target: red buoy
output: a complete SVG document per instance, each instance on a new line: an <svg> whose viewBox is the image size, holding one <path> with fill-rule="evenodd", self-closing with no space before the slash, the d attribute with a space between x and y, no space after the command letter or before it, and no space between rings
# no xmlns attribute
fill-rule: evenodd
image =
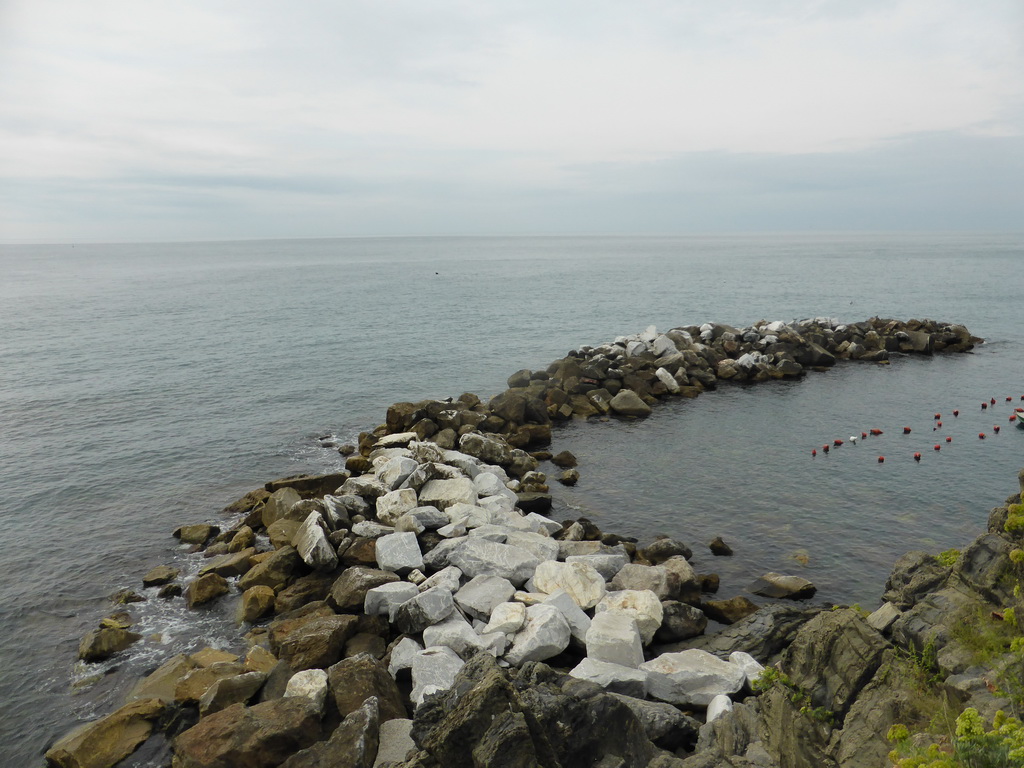
<svg viewBox="0 0 1024 768"><path fill-rule="evenodd" d="M954 417L958 417L960 411L955 409L953 412Z"/></svg>
<svg viewBox="0 0 1024 768"><path fill-rule="evenodd" d="M862 432L861 434L861 438L864 439L865 439L868 437L868 433L866 432Z"/></svg>
<svg viewBox="0 0 1024 768"><path fill-rule="evenodd" d="M1011 396L1007 396L1006 398L1006 402L1012 402L1012 398Z"/></svg>
<svg viewBox="0 0 1024 768"><path fill-rule="evenodd" d="M937 413L934 415L934 419L937 420L941 419L941 414Z"/></svg>
<svg viewBox="0 0 1024 768"><path fill-rule="evenodd" d="M829 445L825 444L827 445L823 445L823 451L824 453L828 453L830 450L830 449Z"/></svg>
<svg viewBox="0 0 1024 768"><path fill-rule="evenodd" d="M984 434L983 432L978 434L979 439L985 439L986 437L985 432Z"/></svg>
<svg viewBox="0 0 1024 768"><path fill-rule="evenodd" d="M874 436L877 436L883 434L883 432L881 429L873 428L871 429L870 430L870 434Z"/></svg>
<svg viewBox="0 0 1024 768"><path fill-rule="evenodd" d="M934 446L934 450L936 451L940 451L941 449L941 448L940 444L935 444Z"/></svg>
<svg viewBox="0 0 1024 768"><path fill-rule="evenodd" d="M817 455L817 451L816 449L812 449L812 457L816 456Z"/></svg>
<svg viewBox="0 0 1024 768"><path fill-rule="evenodd" d="M1016 414L1011 414L1009 418L1010 423L1011 422L1013 422L1016 420L1017 416Z"/></svg>
<svg viewBox="0 0 1024 768"><path fill-rule="evenodd" d="M942 421L938 421L937 423L937 427L940 428L942 427Z"/></svg>
<svg viewBox="0 0 1024 768"><path fill-rule="evenodd" d="M916 452L915 451L914 456L915 461L920 462L921 458L921 454L920 452Z"/></svg>
<svg viewBox="0 0 1024 768"><path fill-rule="evenodd" d="M952 438L951 436L947 436L945 439L946 444L947 443L951 443L952 442Z"/></svg>
<svg viewBox="0 0 1024 768"><path fill-rule="evenodd" d="M909 427L904 427L903 429L903 433L906 434L912 433L911 432L911 428Z"/></svg>
<svg viewBox="0 0 1024 768"><path fill-rule="evenodd" d="M993 406L996 402L995 398L991 398L990 402Z"/></svg>
<svg viewBox="0 0 1024 768"><path fill-rule="evenodd" d="M996 425L992 427L994 428L993 429L994 433L998 434L1000 431L1000 426Z"/></svg>
<svg viewBox="0 0 1024 768"><path fill-rule="evenodd" d="M986 410L988 406L988 403L984 402L981 404L981 408L982 410Z"/></svg>
<svg viewBox="0 0 1024 768"><path fill-rule="evenodd" d="M837 447L843 445L843 441L840 439L834 439L833 444Z"/></svg>
<svg viewBox="0 0 1024 768"><path fill-rule="evenodd" d="M878 463L884 463L885 459L885 457L883 456L879 456L878 459Z"/></svg>

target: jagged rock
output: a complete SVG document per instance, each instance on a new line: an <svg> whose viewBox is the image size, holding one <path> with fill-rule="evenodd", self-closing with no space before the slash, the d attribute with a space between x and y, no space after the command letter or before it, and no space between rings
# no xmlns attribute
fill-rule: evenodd
<svg viewBox="0 0 1024 768"><path fill-rule="evenodd" d="M702 609L709 618L724 624L732 624L758 611L758 606L744 596L737 596L724 600L706 601L702 603Z"/></svg>
<svg viewBox="0 0 1024 768"><path fill-rule="evenodd" d="M236 661L218 661L210 664L197 667L188 672L176 682L174 692L174 700L185 704L198 703L211 687L221 680L245 674L250 671L243 664ZM194 661L197 655L192 655Z"/></svg>
<svg viewBox="0 0 1024 768"><path fill-rule="evenodd" d="M415 597L401 604L396 611L395 622L400 631L409 634L421 632L427 627L444 619L454 610L454 602L451 592L442 587L433 587L422 592Z"/></svg>
<svg viewBox="0 0 1024 768"><path fill-rule="evenodd" d="M521 585L532 576L540 563L539 559L521 548L487 541L472 537L468 537L457 544L448 555L448 562L462 570L463 574L471 578L480 575L494 575L509 580L515 586Z"/></svg>
<svg viewBox="0 0 1024 768"><path fill-rule="evenodd" d="M361 475L363 476L352 477L348 479L335 491L335 495L340 496L345 496L352 495L361 497L368 500L373 499L377 499L387 493L389 489L375 477L370 475Z"/></svg>
<svg viewBox="0 0 1024 768"><path fill-rule="evenodd" d="M714 697L720 694L730 695L739 692L746 680L746 674L740 666L726 662L704 651L692 649L684 651L664 654L639 666L648 673L648 690L651 696L665 702L682 706L697 706L706 707Z"/></svg>
<svg viewBox="0 0 1024 768"><path fill-rule="evenodd" d="M483 631L485 633L499 632L507 634L518 632L526 621L526 607L523 603L511 602L505 602L493 607L489 620Z"/></svg>
<svg viewBox="0 0 1024 768"><path fill-rule="evenodd" d="M330 687L338 712L343 716L355 711L371 696L378 700L379 714L381 721L407 717L398 686L381 661L367 654L360 655L342 660L328 669L328 676Z"/></svg>
<svg viewBox="0 0 1024 768"><path fill-rule="evenodd" d="M647 674L634 666L626 666L593 658L588 656L569 672L571 676L597 684L607 691L641 699L647 695Z"/></svg>
<svg viewBox="0 0 1024 768"><path fill-rule="evenodd" d="M255 548L251 547L214 558L210 563L202 567L199 572L200 577L211 572L226 578L242 575L250 569L252 557L257 554Z"/></svg>
<svg viewBox="0 0 1024 768"><path fill-rule="evenodd" d="M238 581L238 587L243 591L260 584L268 586L277 591L286 586L302 563L301 559L297 551L290 546L285 546L272 553L264 560L252 566Z"/></svg>
<svg viewBox="0 0 1024 768"><path fill-rule="evenodd" d="M355 536L363 538L376 540L384 536L395 532L395 528L370 520L364 520L353 525L350 532Z"/></svg>
<svg viewBox="0 0 1024 768"><path fill-rule="evenodd" d="M484 647L485 643L458 611L453 611L447 618L424 629L423 634L424 646L428 648L442 646L450 648L463 658L467 658L477 651Z"/></svg>
<svg viewBox="0 0 1024 768"><path fill-rule="evenodd" d="M652 411L651 407L641 399L637 393L628 389L623 389L613 397L609 404L610 408L617 414L625 416L638 417L642 417L650 415Z"/></svg>
<svg viewBox="0 0 1024 768"><path fill-rule="evenodd" d="M167 661L136 684L126 698L128 702L150 698L158 699L169 704L175 700L175 689L179 681L186 675L197 667L197 663L184 654L178 654Z"/></svg>
<svg viewBox="0 0 1024 768"><path fill-rule="evenodd" d="M380 725L377 700L372 697L363 702L359 709L349 714L327 739L294 754L281 764L280 768L373 768L378 750Z"/></svg>
<svg viewBox="0 0 1024 768"><path fill-rule="evenodd" d="M606 593L606 584L600 573L588 563L576 561L571 563L548 560L537 565L533 577L533 583L537 590L549 594L564 590L584 610L592 608L599 603Z"/></svg>
<svg viewBox="0 0 1024 768"><path fill-rule="evenodd" d="M265 673L257 671L252 671L216 680L199 699L198 703L200 715L204 717L238 703L245 703L252 699L265 682L267 677Z"/></svg>
<svg viewBox="0 0 1024 768"><path fill-rule="evenodd" d="M225 768L237 766L251 768L273 768L279 765L293 753L315 743L321 736L319 713L311 701L300 698L282 698L261 703L248 708L241 704L233 705L204 719L177 737L174 742L175 759L174 768Z"/></svg>
<svg viewBox="0 0 1024 768"><path fill-rule="evenodd" d="M591 623L591 619L566 592L560 590L543 598L542 603L558 609L565 618L569 625L573 642L580 648L585 648L586 640Z"/></svg>
<svg viewBox="0 0 1024 768"><path fill-rule="evenodd" d="M333 574L315 572L298 578L287 587L278 592L273 600L274 611L279 614L287 613L310 603L325 600L329 594L335 580Z"/></svg>
<svg viewBox="0 0 1024 768"><path fill-rule="evenodd" d="M414 656L424 649L422 645L411 637L403 637L394 646L391 650L390 659L388 665L388 672L392 677L397 679L400 674L411 669Z"/></svg>
<svg viewBox="0 0 1024 768"><path fill-rule="evenodd" d="M422 650L413 656L411 666L413 688L410 697L416 707L422 704L426 696L449 689L455 681L457 673L464 665L462 659L450 648L441 646Z"/></svg>
<svg viewBox="0 0 1024 768"><path fill-rule="evenodd" d="M595 616L605 611L622 612L632 617L637 623L644 645L649 644L663 619L663 610L661 602L653 592L645 591L624 590L607 593L595 608Z"/></svg>
<svg viewBox="0 0 1024 768"><path fill-rule="evenodd" d="M707 618L702 611L695 607L678 601L662 601L663 617L662 622L655 634L654 639L661 643L671 643L689 639L703 634L708 622Z"/></svg>
<svg viewBox="0 0 1024 768"><path fill-rule="evenodd" d="M635 618L623 613L607 611L596 615L590 624L586 637L587 656L592 660L601 661L636 669L644 662L644 656L640 634Z"/></svg>
<svg viewBox="0 0 1024 768"><path fill-rule="evenodd" d="M742 668L746 676L747 685L752 688L759 679L764 671L764 666L749 654L741 651L735 651L729 654L729 662L737 665Z"/></svg>
<svg viewBox="0 0 1024 768"><path fill-rule="evenodd" d="M186 605L190 608L205 604L229 592L229 587L225 578L215 573L209 573L190 582L184 592Z"/></svg>
<svg viewBox="0 0 1024 768"><path fill-rule="evenodd" d="M419 504L427 506L434 506L443 511L454 504L460 503L473 504L477 503L478 495L472 480L468 478L457 478L455 479L434 479L424 484L419 493Z"/></svg>
<svg viewBox="0 0 1024 768"><path fill-rule="evenodd" d="M314 703L322 713L328 691L328 673L322 669L314 668L296 672L289 680L283 697L305 697Z"/></svg>
<svg viewBox="0 0 1024 768"><path fill-rule="evenodd" d="M883 633L900 617L901 613L899 609L891 602L886 602L867 617L867 621L870 626L878 632Z"/></svg>
<svg viewBox="0 0 1024 768"><path fill-rule="evenodd" d="M809 581L801 577L781 574L774 572L769 572L764 574L748 588L753 594L771 598L808 599L816 593L816 587Z"/></svg>
<svg viewBox="0 0 1024 768"><path fill-rule="evenodd" d="M411 735L413 721L408 719L394 719L380 724L379 746L375 766L385 766L391 763L404 763L410 751L414 751L416 747Z"/></svg>
<svg viewBox="0 0 1024 768"><path fill-rule="evenodd" d="M219 527L208 524L193 524L180 527L174 531L173 535L183 543L187 544L202 545L213 536L219 534Z"/></svg>
<svg viewBox="0 0 1024 768"><path fill-rule="evenodd" d="M317 570L330 571L335 569L338 564L338 558L335 549L328 541L324 530L326 526L320 513L315 511L307 516L292 539L292 543L302 560L310 567Z"/></svg>
<svg viewBox="0 0 1024 768"><path fill-rule="evenodd" d="M358 566L354 566L346 569L333 585L328 600L333 606L342 611L353 611L363 609L367 592L371 589L388 583L400 581L400 577L392 572Z"/></svg>
<svg viewBox="0 0 1024 768"><path fill-rule="evenodd" d="M633 563L629 563L622 567L608 585L613 591L632 590L650 590L661 600L674 596L669 585L669 573L663 566L649 566Z"/></svg>
<svg viewBox="0 0 1024 768"><path fill-rule="evenodd" d="M423 569L424 563L416 534L409 532L387 534L377 540L376 551L377 562L381 570L403 574L415 569Z"/></svg>
<svg viewBox="0 0 1024 768"><path fill-rule="evenodd" d="M558 542L546 536L531 532L506 529L505 544L518 547L531 553L541 561L554 560L558 557L559 549Z"/></svg>
<svg viewBox="0 0 1024 768"><path fill-rule="evenodd" d="M549 605L540 604L526 607L526 622L522 629L515 635L511 649L503 657L511 664L518 666L528 661L542 661L557 655L567 648L571 637L571 632L568 622L558 609Z"/></svg>
<svg viewBox="0 0 1024 768"><path fill-rule="evenodd" d="M506 579L491 575L478 575L470 580L454 594L454 598L459 607L474 618L484 621L488 621L492 610L498 605L510 600L515 591L515 587Z"/></svg>
<svg viewBox="0 0 1024 768"><path fill-rule="evenodd" d="M442 587L453 593L457 592L460 587L463 574L461 570L457 566L449 565L444 567L423 581L418 587L419 591L423 591L435 587Z"/></svg>
<svg viewBox="0 0 1024 768"><path fill-rule="evenodd" d="M674 556L681 556L688 560L692 557L692 550L686 544L665 536L657 538L649 545L638 550L638 554L645 560L653 565L657 565Z"/></svg>
<svg viewBox="0 0 1024 768"><path fill-rule="evenodd" d="M799 629L814 616L819 613L820 609L799 607L786 604L773 604L761 608L745 618L713 634L689 639L686 646L699 648L723 657L734 651L743 651L758 659L767 660L775 656L788 646Z"/></svg>
<svg viewBox="0 0 1024 768"><path fill-rule="evenodd" d="M674 750L680 747L690 749L697 743L699 723L673 706L663 702L651 701L612 692L613 696L628 707L641 723L648 738L663 749Z"/></svg>
<svg viewBox="0 0 1024 768"><path fill-rule="evenodd" d="M382 464L376 469L375 473L383 485L391 490L399 488L402 484L418 467L418 462L413 458L406 456L396 456Z"/></svg>
<svg viewBox="0 0 1024 768"><path fill-rule="evenodd" d="M287 636L280 644L278 656L296 672L312 668L323 668L337 661L340 657L345 643L355 632L358 621L357 617L347 614L321 617L307 623Z"/></svg>
<svg viewBox="0 0 1024 768"><path fill-rule="evenodd" d="M57 741L46 753L47 764L61 768L110 768L135 751L151 734L155 722L164 712L165 702L155 698L147 698L130 702L104 717L78 727Z"/></svg>
<svg viewBox="0 0 1024 768"><path fill-rule="evenodd" d="M387 615L390 621L398 607L406 601L415 597L419 594L419 590L415 585L408 582L396 581L372 588L367 591L364 602L364 613L368 615Z"/></svg>
<svg viewBox="0 0 1024 768"><path fill-rule="evenodd" d="M376 502L376 516L381 523L388 526L393 526L405 515L411 512L419 505L416 491L410 488L403 488L398 490L393 490L379 497Z"/></svg>
<svg viewBox="0 0 1024 768"><path fill-rule="evenodd" d="M620 569L629 562L629 557L625 550L607 553L603 552L585 555L570 555L565 558L566 563L574 563L579 562L588 564L596 570L607 581L613 579Z"/></svg>
<svg viewBox="0 0 1024 768"><path fill-rule="evenodd" d="M276 550L286 546L290 546L301 525L300 521L297 521L290 518L283 518L276 521L267 527L266 531L272 545Z"/></svg>
<svg viewBox="0 0 1024 768"><path fill-rule="evenodd" d="M299 493L293 488L285 487L274 491L266 501L261 512L261 522L265 528L282 518L293 505L301 500Z"/></svg>

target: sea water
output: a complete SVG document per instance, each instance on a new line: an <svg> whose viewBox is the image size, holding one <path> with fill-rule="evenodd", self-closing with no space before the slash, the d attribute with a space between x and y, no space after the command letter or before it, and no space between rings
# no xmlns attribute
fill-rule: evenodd
<svg viewBox="0 0 1024 768"><path fill-rule="evenodd" d="M0 246L0 673L0 751L11 765L40 765L43 750L69 727L118 707L131 681L175 653L207 646L244 647L227 609L193 612L155 598L129 607L147 638L101 666L76 664L77 641L112 609L106 597L120 587L141 588L141 575L157 564L172 563L193 574L200 564L169 535L179 524L218 520L221 507L275 476L339 469L344 460L319 438L349 441L380 422L391 402L500 392L514 370L542 368L571 349L643 330L715 321L741 326L761 319L926 317L963 323L988 342L967 355L897 358L888 366L850 363L795 381L721 387L694 400L668 400L645 421L573 422L555 430L554 450L571 449L580 459L581 482L571 489L553 483L556 517L585 515L608 530L646 539L664 532L690 544L698 571L720 573L723 597L741 594L753 578L770 569L814 580L821 600L875 607L894 559L911 548L935 551L964 545L984 528L988 509L1016 490L1016 473L1024 463L1024 432L1008 423L1009 398L1024 396L1019 289L1024 237L1018 234L914 235L772 235L656 238L400 238L161 244ZM705 544L719 534L736 550L733 558L713 558ZM885 432L854 445L846 439L874 426ZM826 456L819 448L837 438L848 442ZM943 430L931 431L941 411Z"/></svg>

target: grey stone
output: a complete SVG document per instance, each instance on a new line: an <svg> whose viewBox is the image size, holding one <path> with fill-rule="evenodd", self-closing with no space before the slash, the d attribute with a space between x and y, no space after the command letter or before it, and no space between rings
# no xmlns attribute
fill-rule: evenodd
<svg viewBox="0 0 1024 768"><path fill-rule="evenodd" d="M613 397L609 404L612 410L617 414L625 416L640 417L647 416L652 413L652 408L642 400L637 393L627 389L623 389Z"/></svg>
<svg viewBox="0 0 1024 768"><path fill-rule="evenodd" d="M886 602L867 617L868 624L877 631L884 633L901 616L901 612L892 602Z"/></svg>
<svg viewBox="0 0 1024 768"><path fill-rule="evenodd" d="M389 534L394 533L394 528L374 521L366 520L357 523L353 525L351 531L356 536L369 539L376 539Z"/></svg>
<svg viewBox="0 0 1024 768"><path fill-rule="evenodd" d="M647 674L643 671L638 669L587 657L569 672L570 676L595 683L609 692L643 699L647 694Z"/></svg>
<svg viewBox="0 0 1024 768"><path fill-rule="evenodd" d="M634 618L626 614L617 612L604 612L594 616L586 636L587 656L591 659L637 669L644 661L643 647L638 627Z"/></svg>
<svg viewBox="0 0 1024 768"><path fill-rule="evenodd" d="M738 692L746 682L746 673L742 667L722 660L704 651L692 649L684 651L664 654L639 666L648 673L648 691L651 696L665 702L682 706L707 706L714 697L720 694L733 694Z"/></svg>
<svg viewBox="0 0 1024 768"><path fill-rule="evenodd" d="M507 579L516 586L520 586L532 576L540 561L535 556L519 547L495 543L467 537L448 554L448 561L462 570L465 575L471 578L480 575L495 575Z"/></svg>
<svg viewBox="0 0 1024 768"><path fill-rule="evenodd" d="M601 574L590 565L577 561L572 563L549 560L539 564L533 575L533 582L537 590L549 594L562 590L568 593L584 611L597 605L606 593L606 584Z"/></svg>
<svg viewBox="0 0 1024 768"><path fill-rule="evenodd" d="M395 623L402 632L409 634L414 634L422 631L427 627L448 617L454 609L454 602L451 592L441 587L434 587L419 593L416 597L405 602L398 607L395 616Z"/></svg>
<svg viewBox="0 0 1024 768"><path fill-rule="evenodd" d="M559 552L558 542L551 538L531 531L522 531L515 530L507 532L505 543L510 545L519 547L531 553L542 561L557 559Z"/></svg>
<svg viewBox="0 0 1024 768"><path fill-rule="evenodd" d="M458 567L450 565L438 571L429 577L418 586L421 592L434 587L443 587L453 594L459 590L463 573Z"/></svg>
<svg viewBox="0 0 1024 768"><path fill-rule="evenodd" d="M335 550L328 541L324 530L326 526L319 512L314 511L309 514L293 537L293 545L304 562L313 569L328 571L334 570L338 564L338 558Z"/></svg>
<svg viewBox="0 0 1024 768"><path fill-rule="evenodd" d="M526 621L526 605L516 602L506 602L494 607L490 615L490 619L483 630L483 634L498 633L508 634L518 632Z"/></svg>
<svg viewBox="0 0 1024 768"><path fill-rule="evenodd" d="M376 549L376 557L379 567L383 570L403 574L415 569L422 569L424 564L416 534L411 532L403 532L385 535L377 540Z"/></svg>
<svg viewBox="0 0 1024 768"><path fill-rule="evenodd" d="M376 516L381 523L393 527L401 517L415 509L418 503L416 491L409 489L391 490L377 499L376 504Z"/></svg>
<svg viewBox="0 0 1024 768"><path fill-rule="evenodd" d="M591 566L600 573L606 581L613 579L622 567L629 563L629 555L624 551L610 553L601 553L586 555L571 555L565 558L566 563L582 562Z"/></svg>
<svg viewBox="0 0 1024 768"><path fill-rule="evenodd" d="M378 467L375 473L382 484L392 491L400 486L418 467L418 463L415 459L404 456L396 456Z"/></svg>
<svg viewBox="0 0 1024 768"><path fill-rule="evenodd" d="M410 751L416 751L416 746L411 735L413 721L408 719L397 719L397 718L380 723L379 746L373 768L379 768L394 763L404 763Z"/></svg>
<svg viewBox="0 0 1024 768"><path fill-rule="evenodd" d="M494 607L510 600L515 591L515 587L506 579L492 575L478 575L470 580L455 593L454 598L457 604L472 617L487 621Z"/></svg>
<svg viewBox="0 0 1024 768"><path fill-rule="evenodd" d="M316 706L318 710L323 711L328 691L328 676L326 671L322 669L309 669L295 673L289 680L285 690L284 697L291 697L300 696L310 699Z"/></svg>
<svg viewBox="0 0 1024 768"><path fill-rule="evenodd" d="M543 661L559 654L568 646L571 636L569 624L558 609L550 605L538 604L526 608L526 622L523 628L514 636L512 648L505 654L505 660L517 666L529 661Z"/></svg>
<svg viewBox="0 0 1024 768"><path fill-rule="evenodd" d="M543 598L542 603L557 608L564 616L570 627L573 642L581 648L585 647L587 634L592 620L576 603L568 593L560 590Z"/></svg>
<svg viewBox="0 0 1024 768"><path fill-rule="evenodd" d="M774 572L769 572L764 574L749 587L749 591L757 595L772 598L807 599L815 595L816 587L809 581L801 577L781 574Z"/></svg>
<svg viewBox="0 0 1024 768"><path fill-rule="evenodd" d="M454 479L436 479L428 481L420 490L419 497L420 504L434 506L443 511L457 503L475 504L478 498L477 492L472 480L468 478L458 478Z"/></svg>
<svg viewBox="0 0 1024 768"><path fill-rule="evenodd" d="M663 610L661 602L654 593L648 590L621 590L607 593L600 603L595 607L595 616L605 611L616 611L625 613L633 617L636 621L644 644L649 644L660 626L663 618Z"/></svg>
<svg viewBox="0 0 1024 768"><path fill-rule="evenodd" d="M416 654L425 649L420 643L411 637L404 637L392 648L388 667L388 671L392 677L397 678L401 672L410 670L412 666L412 661Z"/></svg>
<svg viewBox="0 0 1024 768"><path fill-rule="evenodd" d="M441 646L450 648L463 658L468 658L476 651L482 648L484 644L482 640L469 624L457 611L453 611L446 619L423 630L423 641L426 648Z"/></svg>
<svg viewBox="0 0 1024 768"><path fill-rule="evenodd" d="M706 723L713 722L723 715L732 711L733 707L732 701L728 695L720 694L713 697L707 706L706 719Z"/></svg>
<svg viewBox="0 0 1024 768"><path fill-rule="evenodd" d="M413 687L410 697L414 704L418 707L427 695L448 690L452 686L459 671L464 665L463 660L450 648L441 646L433 648L428 648L419 652L413 657L411 666Z"/></svg>
<svg viewBox="0 0 1024 768"><path fill-rule="evenodd" d="M396 581L371 588L366 592L363 611L366 615L387 615L391 621L397 609L402 603L420 594L417 586L408 582Z"/></svg>

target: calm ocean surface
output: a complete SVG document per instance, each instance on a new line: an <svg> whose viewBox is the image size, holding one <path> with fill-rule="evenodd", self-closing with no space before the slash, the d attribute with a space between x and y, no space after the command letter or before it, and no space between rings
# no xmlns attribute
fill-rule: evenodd
<svg viewBox="0 0 1024 768"><path fill-rule="evenodd" d="M381 422L392 401L500 392L513 370L543 367L571 349L643 330L714 321L735 324L826 315L853 322L873 316L928 317L963 323L990 342L968 355L896 360L889 366L850 364L794 382L725 387L696 399L669 401L644 422L573 423L557 431L553 448L577 453L582 479L573 490L555 485L557 516L586 514L607 530L648 538L663 531L691 544L697 569L722 574L722 597L736 594L765 569L797 573L817 583L821 599L875 607L894 558L911 549L941 550L963 545L984 528L987 511L1016 490L1016 473L1024 463L1024 432L1009 425L1007 396L1024 396L1021 281L1024 235L770 235L659 238L402 238L140 245L0 246L0 703L0 754L10 766L39 766L44 749L71 725L115 709L133 679L174 653L211 644L241 647L228 615L188 613L156 599L134 607L147 638L96 676L75 662L78 639L112 609L105 597L163 562L197 568L169 534L180 524L217 519L221 507L270 478L340 467L340 456L318 445L321 434L348 440ZM885 435L811 459L810 449L873 427ZM955 440L936 454L931 426L936 411ZM736 558L711 558L704 544L718 534L734 547ZM979 404L992 396L999 404L983 413Z"/></svg>

